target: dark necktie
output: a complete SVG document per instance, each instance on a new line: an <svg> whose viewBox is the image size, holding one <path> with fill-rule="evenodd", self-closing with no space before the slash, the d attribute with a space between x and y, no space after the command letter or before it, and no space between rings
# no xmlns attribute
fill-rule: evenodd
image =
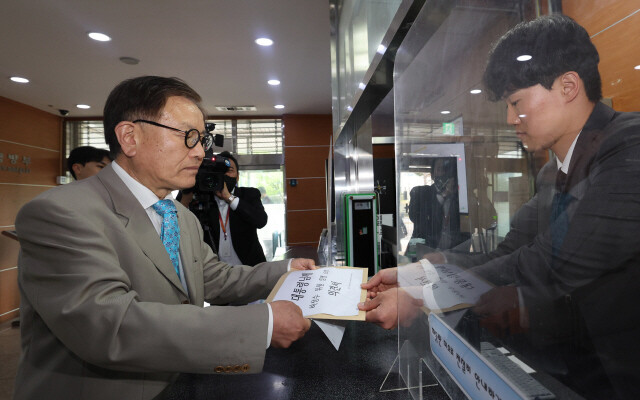
<svg viewBox="0 0 640 400"><path fill-rule="evenodd" d="M557 174L556 177L556 181L555 186L557 191L560 192L564 192L564 188L566 184L567 178L567 174L561 169L559 169Z"/></svg>
<svg viewBox="0 0 640 400"><path fill-rule="evenodd" d="M557 191L553 198L550 219L550 224L552 243L552 250L554 255L557 255L560 248L568 231L569 219L566 212L569 204L573 198L571 195L566 192L566 188L567 174L560 169L559 168L556 178L555 187Z"/></svg>
<svg viewBox="0 0 640 400"><path fill-rule="evenodd" d="M172 200L165 199L159 201L152 206L157 213L163 218L162 225L161 239L169 255L176 272L180 277L179 264L179 250L180 232L177 219L177 211L175 205Z"/></svg>

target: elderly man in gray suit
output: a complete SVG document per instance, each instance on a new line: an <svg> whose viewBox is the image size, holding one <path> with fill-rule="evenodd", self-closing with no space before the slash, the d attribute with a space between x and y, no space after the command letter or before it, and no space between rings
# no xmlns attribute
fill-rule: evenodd
<svg viewBox="0 0 640 400"><path fill-rule="evenodd" d="M21 295L22 353L15 388L15 399L150 399L158 396L181 373L253 373L261 371L267 346L286 347L304 335L311 325L295 304L285 301L236 307L215 305L248 302L265 297L286 269L314 269L313 260L303 259L259 264L256 268L223 264L204 242L200 224L194 215L170 196L172 190L192 187L205 150L211 146L211 135L206 132L200 96L180 79L146 76L123 81L111 92L104 109L105 137L115 161L94 177L47 191L24 206L15 222L21 245L19 261L19 283ZM204 300L214 305L203 309Z"/></svg>

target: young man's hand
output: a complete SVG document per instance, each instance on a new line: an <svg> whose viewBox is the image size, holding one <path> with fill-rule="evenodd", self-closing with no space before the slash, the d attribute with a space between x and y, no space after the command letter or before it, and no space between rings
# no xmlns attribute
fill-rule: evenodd
<svg viewBox="0 0 640 400"><path fill-rule="evenodd" d="M403 326L409 326L417 316L423 303L422 299L416 299L411 296L401 288L392 288L385 291L378 292L376 296L362 303L357 304L359 309L366 312L366 321L376 324L385 329L394 329L399 323Z"/></svg>
<svg viewBox="0 0 640 400"><path fill-rule="evenodd" d="M367 282L363 284L361 284L361 288L366 289L368 298L373 298L380 292L386 291L386 290L397 287L397 268L389 268L385 269L382 269Z"/></svg>

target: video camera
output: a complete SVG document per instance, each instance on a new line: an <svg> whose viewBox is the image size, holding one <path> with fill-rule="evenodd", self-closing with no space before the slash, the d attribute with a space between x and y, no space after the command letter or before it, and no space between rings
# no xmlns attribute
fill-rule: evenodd
<svg viewBox="0 0 640 400"><path fill-rule="evenodd" d="M230 166L230 161L226 158L215 154L210 150L206 153L196 176L196 184L194 192L207 193L219 191L223 190L224 180L224 176Z"/></svg>

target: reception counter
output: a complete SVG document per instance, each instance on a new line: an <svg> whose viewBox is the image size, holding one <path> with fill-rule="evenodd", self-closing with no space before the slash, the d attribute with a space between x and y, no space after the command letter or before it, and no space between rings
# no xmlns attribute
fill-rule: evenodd
<svg viewBox="0 0 640 400"><path fill-rule="evenodd" d="M259 374L241 375L207 375L185 374L166 392L166 398L174 400L221 399L263 400L282 399L378 399L390 400L412 398L398 373L397 366L389 373L397 354L397 330L387 331L369 323L352 321L347 324L344 337L338 352L315 323L303 338L287 349L268 349L263 372ZM449 398L443 389L436 384L423 387L423 397L436 400Z"/></svg>
<svg viewBox="0 0 640 400"><path fill-rule="evenodd" d="M355 321L349 321L338 351L314 322L304 337L287 349L267 348L263 372L259 374L217 375L183 374L165 393L166 398L172 400L223 399L246 400L323 399L381 399L386 400L411 399L411 396L398 372L398 367L394 362L398 353L398 330L388 331L370 323ZM311 247L293 247L287 249L282 258L312 258L318 263L317 250ZM437 400L449 398L441 387L435 383L422 388L425 398Z"/></svg>

